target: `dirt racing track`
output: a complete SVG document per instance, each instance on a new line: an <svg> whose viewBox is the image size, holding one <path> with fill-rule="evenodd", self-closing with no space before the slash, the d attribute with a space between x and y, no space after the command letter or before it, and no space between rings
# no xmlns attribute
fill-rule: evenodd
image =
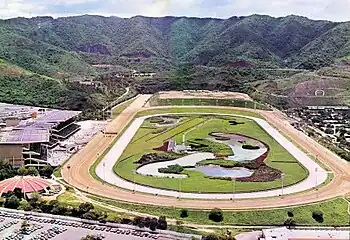
<svg viewBox="0 0 350 240"><path fill-rule="evenodd" d="M117 135L112 133L118 133L122 131L125 126L129 124L139 110L143 109L144 104L151 97L148 95L140 95L126 110L110 123L106 131L107 134L100 133L80 151L72 157L68 163L62 168L62 177L71 185L81 190L104 197L124 201L138 203L179 207L210 209L214 207L219 207L223 209L241 209L264 208L270 208L312 203L337 197L347 195L350 191L350 165L346 162L299 131L294 128L286 121L284 116L279 111L259 111L251 109L242 109L246 111L257 112L263 116L269 124L276 128L286 137L299 145L303 149L311 155L315 156L329 171L333 172L333 178L327 185L306 191L300 192L296 194L286 195L282 198L278 195L278 190L272 195L268 195L276 197L262 198L257 192L255 198L241 199L246 197L235 195L235 201L229 200L225 200L227 195L219 200L215 199L193 199L183 198L185 193L181 193L181 199L176 198L174 195L164 196L138 192L133 193L132 191L105 184L94 179L89 173L89 168L98 158L114 141ZM102 163L103 173L98 173L105 178L106 171L112 171L111 166L106 163ZM117 159L118 155L114 155L114 164ZM313 167L318 166L313 160ZM179 192L175 194L179 197ZM126 131L133 128L128 128ZM322 182L320 177L319 182Z"/></svg>
<svg viewBox="0 0 350 240"><path fill-rule="evenodd" d="M216 115L231 116L247 118L253 120L278 142L308 170L309 174L305 180L284 189L278 189L266 191L243 193L229 193L217 194L213 193L209 194L199 193L180 193L176 191L165 190L134 184L121 178L114 173L113 168L116 162L116 160L120 158L124 150L128 145L144 121L148 118L165 115L163 114L157 114L159 115L154 115L136 118L129 127L122 135L98 165L96 169L96 174L105 181L113 185L133 191L141 192L151 194L155 194L172 197L179 197L193 199L230 199L234 197L234 199L241 199L258 198L273 197L285 194L292 194L304 191L309 190L320 185L326 181L328 176L327 172L307 155L293 144L287 139L264 120L259 118L232 114L213 114ZM210 113L202 113L206 115L210 115Z"/></svg>

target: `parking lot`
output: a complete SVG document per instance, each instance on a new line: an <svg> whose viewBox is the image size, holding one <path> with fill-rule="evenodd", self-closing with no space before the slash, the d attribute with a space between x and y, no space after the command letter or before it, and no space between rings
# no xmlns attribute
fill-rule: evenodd
<svg viewBox="0 0 350 240"><path fill-rule="evenodd" d="M53 218L34 216L22 214L0 211L0 239L5 240L46 240L50 239L65 240L79 240L83 237L89 234L92 235L100 235L102 239L110 240L114 239L123 240L160 239L187 239L181 237L169 236L163 233L151 232L143 231L132 226L127 226L124 228L105 225L93 224L76 221L68 221L57 218ZM22 227L22 225L27 225L26 227Z"/></svg>

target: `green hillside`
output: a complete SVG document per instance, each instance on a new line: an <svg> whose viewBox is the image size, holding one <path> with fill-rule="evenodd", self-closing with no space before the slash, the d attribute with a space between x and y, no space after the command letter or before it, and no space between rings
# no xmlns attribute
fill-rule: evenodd
<svg viewBox="0 0 350 240"><path fill-rule="evenodd" d="M63 74L93 74L94 70L90 67L88 63L110 63L142 68L143 63L156 62L166 59L168 63L160 68L166 69L182 62L190 62L196 64L216 67L240 60L250 61L258 66L281 67L287 66L294 67L317 68L349 54L349 23L334 23L326 21L314 21L304 17L292 16L280 18L258 15L220 19L176 17L153 18L138 16L126 19L122 18L84 15L80 16L54 19L50 17L20 18L0 21L0 57L10 62L35 72L52 76L58 73ZM138 64L133 65L131 61L125 61L125 59L138 59Z"/></svg>
<svg viewBox="0 0 350 240"><path fill-rule="evenodd" d="M161 90L192 88L251 92L250 85L256 81L280 79L284 77L289 77L297 72L269 71L273 69L296 68L313 70L336 64L350 56L350 22L338 23L311 20L304 17L290 16L280 18L258 15L225 19L178 17L153 18L140 16L129 18L107 17L86 15L53 19L52 17L19 18L0 20L0 67L1 101L78 109L94 109L105 104L120 93L129 84L141 92L153 92ZM114 69L124 69L157 72L157 78L140 82L125 82L113 77L112 73L101 78L98 75L107 73L92 67L96 64L110 64ZM100 87L82 86L70 80L87 78L107 79L106 83L101 83ZM333 73L342 75L342 71ZM345 92L342 96L348 96Z"/></svg>

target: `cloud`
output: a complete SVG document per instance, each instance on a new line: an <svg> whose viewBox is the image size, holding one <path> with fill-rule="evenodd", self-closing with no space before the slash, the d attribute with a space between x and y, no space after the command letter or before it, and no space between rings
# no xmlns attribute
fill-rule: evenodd
<svg viewBox="0 0 350 240"><path fill-rule="evenodd" d="M306 16L315 19L326 19L336 21L346 21L350 20L350 0L126 0L44 0L0 0L0 17L5 18L23 16L51 15L55 17L71 15L92 14L97 14L109 16L111 15L125 17L129 17L137 15L156 16L163 16L167 15L184 16L211 17L226 18L233 16L241 16L253 14L265 14L278 17L293 14Z"/></svg>

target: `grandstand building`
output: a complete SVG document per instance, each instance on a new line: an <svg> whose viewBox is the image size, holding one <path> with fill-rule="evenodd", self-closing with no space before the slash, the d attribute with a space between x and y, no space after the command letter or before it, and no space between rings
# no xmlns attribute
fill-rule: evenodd
<svg viewBox="0 0 350 240"><path fill-rule="evenodd" d="M21 120L13 116L5 121L6 126L0 130L0 159L4 159L10 163L15 167L24 166L33 166L38 167L48 165L47 160L47 154L48 150L56 146L60 140L65 140L76 132L80 130L80 126L75 123L76 117L81 113L77 111L66 111L48 109L39 113L31 114L31 118L27 119L22 118Z"/></svg>

